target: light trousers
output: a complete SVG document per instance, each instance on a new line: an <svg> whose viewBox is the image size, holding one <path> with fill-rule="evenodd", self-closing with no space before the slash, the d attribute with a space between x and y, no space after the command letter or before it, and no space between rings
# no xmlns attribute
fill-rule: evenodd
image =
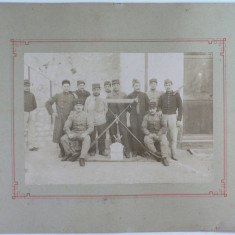
<svg viewBox="0 0 235 235"><path fill-rule="evenodd" d="M157 141L160 145L160 149L162 157L163 158L167 158L168 156L168 143L167 138L165 134L161 134L163 135L158 136L155 138L156 137L151 137L147 135L144 138L144 142L147 148L154 153L157 151L156 148L155 144Z"/></svg>
<svg viewBox="0 0 235 235"><path fill-rule="evenodd" d="M38 147L35 139L35 118L36 114L35 109L34 111L28 112L24 112L24 134L25 142L28 148Z"/></svg>
<svg viewBox="0 0 235 235"><path fill-rule="evenodd" d="M163 114L163 119L164 117L167 121L168 130L170 139L169 140L171 151L171 155L173 155L174 156L176 152L177 140L178 129L176 124L177 122L177 118L176 114L171 114L169 115Z"/></svg>
<svg viewBox="0 0 235 235"><path fill-rule="evenodd" d="M83 139L77 138L79 139L73 140L69 139L68 135L66 134L61 137L61 144L62 144L66 155L78 153L81 150L80 158L85 158L87 155L88 151L90 147L91 139L89 135L88 135Z"/></svg>

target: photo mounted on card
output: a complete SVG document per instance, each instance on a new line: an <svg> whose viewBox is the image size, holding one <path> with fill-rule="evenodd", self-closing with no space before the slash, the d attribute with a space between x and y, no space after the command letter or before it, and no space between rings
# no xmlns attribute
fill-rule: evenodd
<svg viewBox="0 0 235 235"><path fill-rule="evenodd" d="M195 184L195 194L210 195L226 193L226 186L223 182L226 169L222 149L215 149L215 143L223 142L223 136L214 136L215 131L223 131L223 127L214 126L215 118L223 121L224 113L218 113L218 109L223 103L223 92L219 92L215 99L213 95L224 83L223 77L225 45L225 39L213 40L156 40L96 40L92 41L80 40L38 40L12 40L14 81L17 79L18 89L23 89L14 96L14 108L22 112L24 104L24 115L21 125L15 126L14 132L19 135L24 147L23 163L18 161L16 150L13 159L15 165L14 176L23 179L25 189L30 190L29 195L33 194L35 187L29 186L62 185L82 185L86 190L88 185L109 185L109 190L115 191L115 185L124 185L126 195L140 192L145 195L163 193L170 195L187 193L188 188L184 185ZM151 188L151 184L162 184L158 189ZM104 187L104 194L109 195L108 190ZM170 189L166 184L175 184ZM19 179L16 187L20 187ZM139 184L143 185L140 191Z"/></svg>

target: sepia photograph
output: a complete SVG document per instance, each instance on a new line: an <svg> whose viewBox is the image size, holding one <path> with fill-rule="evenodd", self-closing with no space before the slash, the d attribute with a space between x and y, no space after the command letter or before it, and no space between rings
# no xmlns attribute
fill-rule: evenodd
<svg viewBox="0 0 235 235"><path fill-rule="evenodd" d="M25 179L25 185L76 184L126 184L149 183L207 183L213 181L213 54L209 52L199 52L185 53L180 53L24 53L24 119Z"/></svg>

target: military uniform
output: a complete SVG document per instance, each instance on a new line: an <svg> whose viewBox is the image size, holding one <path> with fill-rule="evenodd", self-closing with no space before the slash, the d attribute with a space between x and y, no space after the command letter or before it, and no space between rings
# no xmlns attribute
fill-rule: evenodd
<svg viewBox="0 0 235 235"><path fill-rule="evenodd" d="M108 123L111 123L115 118L115 116L119 116L120 114L127 106L126 104L116 103L110 103L108 106L110 110L107 114L108 119ZM128 155L130 152L130 145L126 128L121 124L118 125L118 126L120 133L121 137L122 135L121 141L124 146L124 150ZM119 92L112 91L111 93L107 95L107 99L123 99L127 98L127 96L124 92L118 91ZM110 127L110 130L111 140L113 144L115 141L114 134L116 137L117 133L117 124L115 123ZM122 123L127 127L127 121L126 112L124 112L119 118Z"/></svg>
<svg viewBox="0 0 235 235"><path fill-rule="evenodd" d="M149 100L148 96L145 93L141 92L137 92L135 91L128 95L128 98L133 99L137 98L138 96L138 103L136 102L132 103L130 109L129 108L130 116L130 122L132 133L136 136L139 141L143 143L144 141L144 137L143 133L140 128L142 124L143 118L147 113L149 109ZM140 145L135 139L136 138L132 138L132 152L141 154L143 153L143 149Z"/></svg>
<svg viewBox="0 0 235 235"><path fill-rule="evenodd" d="M85 103L84 110L86 112L92 117L93 117L94 123L94 130L91 134L91 142L95 141L96 137L96 134L100 135L105 129L106 127L106 114L108 109L106 100L101 98L102 97L98 96L90 95L92 96L88 97ZM99 154L104 155L105 149L105 141L106 135L105 133L99 138L98 142ZM90 149L91 153L95 153L96 148L96 144ZM99 88L101 87L97 84L92 84L93 88Z"/></svg>
<svg viewBox="0 0 235 235"><path fill-rule="evenodd" d="M36 99L35 98L34 94L29 91L24 91L24 136L27 137L27 141L29 149L31 150L35 150L37 149L35 141L35 136L34 132L35 126L35 110L37 107ZM24 83L25 86L30 86L30 82L27 80L25 80Z"/></svg>
<svg viewBox="0 0 235 235"><path fill-rule="evenodd" d="M68 92L62 92L64 93L59 93L55 95L48 100L45 105L47 110L50 115L52 115L54 111L52 107L52 106L55 102L56 106L56 110L58 115L55 119L53 137L53 142L58 143L60 143L60 139L64 134L64 130L63 132L64 125L70 113L73 109L75 97L70 93Z"/></svg>
<svg viewBox="0 0 235 235"><path fill-rule="evenodd" d="M68 157L71 153L72 155L76 154L80 149L81 151L80 158L85 158L87 154L90 147L90 144L91 140L89 135L91 134L94 129L94 126L92 117L88 116L88 114L83 111L80 112L72 111L69 116L65 123L64 127L64 131L66 134L61 137L61 144L63 145L65 152L65 153ZM73 138L71 140L68 136L69 133L75 134ZM87 134L85 138L81 138L81 134L83 134L83 132Z"/></svg>
<svg viewBox="0 0 235 235"><path fill-rule="evenodd" d="M144 117L142 125L142 130L145 135L144 140L144 142L148 149L154 153L158 152L157 151L155 144L158 143L160 144L160 147L162 158L167 158L168 156L168 143L166 135L167 127L167 119L160 117L156 112L153 116L149 113Z"/></svg>
<svg viewBox="0 0 235 235"><path fill-rule="evenodd" d="M176 160L174 156L175 156L177 141L177 131L178 133L176 122L182 120L182 109L183 111L182 105L182 101L179 93L177 92L169 91L171 92L166 92L160 96L159 102L158 105L158 110L161 110L164 118L166 118L167 122L167 124L170 136L170 142L172 158ZM177 110L178 111L178 115L176 115Z"/></svg>
<svg viewBox="0 0 235 235"><path fill-rule="evenodd" d="M156 102L156 104L157 106L160 98L160 97L164 92L156 90L150 90L146 93L151 103L152 102Z"/></svg>
<svg viewBox="0 0 235 235"><path fill-rule="evenodd" d="M77 90L73 92L77 97L75 98L79 98L77 99L82 100L82 104L84 105L86 100L90 95L90 92L85 90Z"/></svg>

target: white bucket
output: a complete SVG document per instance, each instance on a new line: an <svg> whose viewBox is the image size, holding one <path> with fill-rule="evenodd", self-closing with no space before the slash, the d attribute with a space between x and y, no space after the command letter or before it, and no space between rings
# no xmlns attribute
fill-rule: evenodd
<svg viewBox="0 0 235 235"><path fill-rule="evenodd" d="M123 160L123 145L121 143L115 142L117 143L113 143L110 147L111 151L111 160Z"/></svg>

